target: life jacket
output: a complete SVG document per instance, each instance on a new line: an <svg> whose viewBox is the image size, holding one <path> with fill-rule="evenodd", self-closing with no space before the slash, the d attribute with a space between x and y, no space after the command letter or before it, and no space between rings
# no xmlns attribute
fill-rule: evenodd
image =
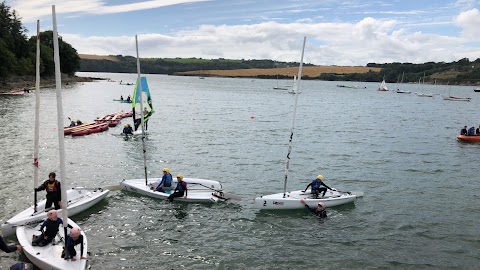
<svg viewBox="0 0 480 270"><path fill-rule="evenodd" d="M47 179L47 182L45 186L45 189L47 193L54 193L58 191L58 181L56 180L52 183L50 183Z"/></svg>
<svg viewBox="0 0 480 270"><path fill-rule="evenodd" d="M319 189L321 186L321 182L316 181L318 180L313 180L311 184L311 188L312 190Z"/></svg>
<svg viewBox="0 0 480 270"><path fill-rule="evenodd" d="M179 192L183 192L183 191L187 190L187 185L186 183L182 181L183 182L178 182L176 188Z"/></svg>
<svg viewBox="0 0 480 270"><path fill-rule="evenodd" d="M164 187L171 187L172 183L172 175L168 173L169 174L164 175L162 178Z"/></svg>

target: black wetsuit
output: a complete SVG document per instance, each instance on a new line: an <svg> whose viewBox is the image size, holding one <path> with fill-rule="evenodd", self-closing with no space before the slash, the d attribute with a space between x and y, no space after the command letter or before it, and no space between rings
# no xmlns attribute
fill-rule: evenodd
<svg viewBox="0 0 480 270"><path fill-rule="evenodd" d="M59 225L63 223L63 221L61 218L57 218L56 222L49 219L48 219L44 221L40 228L40 231L42 231L42 234L32 241L32 246L44 246L50 243L55 237L59 230ZM44 236L48 236L46 240ZM45 231L43 232L44 227Z"/></svg>
<svg viewBox="0 0 480 270"><path fill-rule="evenodd" d="M48 179L41 185L37 188L34 190L37 191L46 190L47 194L46 196L46 200L45 209L47 209L51 207L52 203L54 204L56 210L61 208L58 202L61 201L61 186L60 182L56 180L52 183L50 183Z"/></svg>
<svg viewBox="0 0 480 270"><path fill-rule="evenodd" d="M75 247L76 245L80 244L80 257L84 256L83 255L84 247L84 241L83 235L80 235L75 241L69 234L67 237L67 253L65 257L65 259L69 259L76 256L76 252Z"/></svg>
<svg viewBox="0 0 480 270"><path fill-rule="evenodd" d="M319 208L311 208L306 204L305 203L305 207L310 211L316 215L318 217L322 218L326 218L327 216L327 214L325 209L323 210L318 211L317 209Z"/></svg>
<svg viewBox="0 0 480 270"><path fill-rule="evenodd" d="M171 203L175 197L183 197L185 193L186 191L187 193L187 185L186 183L182 181L183 182L178 182L176 187L174 191L168 198L168 199Z"/></svg>

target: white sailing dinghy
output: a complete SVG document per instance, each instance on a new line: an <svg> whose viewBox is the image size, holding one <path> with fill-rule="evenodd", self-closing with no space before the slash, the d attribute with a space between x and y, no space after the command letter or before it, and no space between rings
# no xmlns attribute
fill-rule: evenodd
<svg viewBox="0 0 480 270"><path fill-rule="evenodd" d="M59 270L82 270L86 268L86 260L79 257L87 257L87 252L88 248L86 235L82 231L83 239L83 254L81 254L79 244L75 247L77 252L76 261L65 260L61 257L63 249L65 246L68 225L73 228L79 226L68 218L66 183L65 182L65 153L63 127L63 113L61 95L61 87L60 64L57 28L55 12L55 6L52 6L53 28L54 53L57 101L57 116L60 159L60 175L64 182L61 187L62 197L62 212L63 226L59 226L59 231L51 243L44 246L32 246L32 240L34 235L40 235L39 228L41 223L35 224L31 224L17 227L16 232L18 241L23 248L24 253L31 262L41 269L46 270L58 269ZM38 70L38 61L37 64L37 80L39 75ZM37 47L39 43L37 36Z"/></svg>
<svg viewBox="0 0 480 270"><path fill-rule="evenodd" d="M306 37L304 37L301 60L298 75L296 88L298 89L295 95L295 101L292 124L287 157L285 164L285 172L284 191L285 192L262 196L255 198L255 207L261 209L276 210L299 209L304 209L305 207L301 200L303 199L308 206L312 207L316 207L319 202L323 202L326 207L330 207L353 202L358 196L349 192L340 192L334 189L327 192L324 197L314 198L312 193L307 191L305 193L300 190L289 192L286 191L290 159L290 155L292 147L292 143L296 114L298 97L302 73L304 51L305 47Z"/></svg>
<svg viewBox="0 0 480 270"><path fill-rule="evenodd" d="M295 74L293 81L293 83L292 90L288 91L290 92L288 93L295 94L298 92L300 95L301 91L299 91L297 84L297 78Z"/></svg>
<svg viewBox="0 0 480 270"><path fill-rule="evenodd" d="M158 192L151 190L151 185L161 179L158 178L148 178L147 171L145 139L145 121L149 119L144 116L144 106L147 106L147 110L152 107L150 93L146 82L146 78L140 76L140 64L138 50L138 41L137 36L135 36L136 42L137 64L137 83L135 89L134 97L132 106L134 111L132 115L135 115L135 107L141 111L139 120L141 128L143 150L144 168L145 179L134 179L124 180L119 184L124 190L155 198L164 199L169 197L171 193ZM235 200L235 195L231 195L228 197L224 194L222 186L218 181L192 178L185 178L183 179L188 185L187 197L175 198L175 201L196 202L206 202L213 203L226 200L230 198ZM177 182L174 178L172 182L172 187L176 186ZM145 95L148 102L144 103L144 95Z"/></svg>
<svg viewBox="0 0 480 270"><path fill-rule="evenodd" d="M378 87L378 91L388 91L388 88L385 81L385 76L384 76L381 84L379 88Z"/></svg>

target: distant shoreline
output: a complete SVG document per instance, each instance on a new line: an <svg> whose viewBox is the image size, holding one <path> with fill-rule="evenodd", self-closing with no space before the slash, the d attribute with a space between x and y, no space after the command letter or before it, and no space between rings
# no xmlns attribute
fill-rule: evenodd
<svg viewBox="0 0 480 270"><path fill-rule="evenodd" d="M32 76L23 76L21 77L16 77L12 78L5 82L0 82L0 93L5 93L23 90L26 88L29 90L35 90L35 78ZM62 85L68 85L73 83L84 82L90 82L96 80L105 80L102 78L83 77L62 75ZM41 80L40 87L42 88L55 87L55 78L42 78Z"/></svg>

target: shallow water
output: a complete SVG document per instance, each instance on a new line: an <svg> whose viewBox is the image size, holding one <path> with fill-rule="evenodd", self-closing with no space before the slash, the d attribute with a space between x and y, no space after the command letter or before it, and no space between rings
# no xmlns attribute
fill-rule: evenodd
<svg viewBox="0 0 480 270"><path fill-rule="evenodd" d="M319 174L325 175L325 183L340 190L361 190L366 196L352 204L328 209L328 219L319 220L305 211L264 212L253 208L253 199L260 195L281 192L283 187L284 167L295 96L272 88L276 84L274 80L184 77L147 75L156 112L149 122L149 134L146 142L149 176L159 176L163 166L189 177L219 180L226 190L244 197L243 201L212 205L178 203L174 204L113 190L105 201L87 212L72 218L87 231L91 269L230 269L379 269L460 269L480 265L478 223L480 218L478 172L480 144L459 143L454 137L464 125L477 126L480 122L478 110L480 97L471 87L451 87L451 95L473 97L471 102L444 101L439 94L449 94L446 86L403 85L402 89L414 92L432 92L438 94L433 99L413 95L375 91L379 84L338 82L302 81L294 139L288 189L302 189ZM32 200L34 95L24 96L0 96L0 118L4 126L1 130L0 202L5 207L0 216L1 223L30 205ZM135 139L126 141L118 135L129 120L124 118L122 124L103 133L81 137L65 137L68 186L110 187L124 179L143 178L142 140ZM129 104L116 103L111 100L131 94L133 87L105 81L67 86L63 92L64 116L89 121L109 113L131 109ZM41 129L40 170L41 179L46 179L49 171L59 171L55 89L41 89ZM81 76L105 77L134 83L136 74L116 74L80 73ZM0 266L6 268L16 260L26 258L17 254L0 253ZM337 88L337 84L357 84L368 89Z"/></svg>

